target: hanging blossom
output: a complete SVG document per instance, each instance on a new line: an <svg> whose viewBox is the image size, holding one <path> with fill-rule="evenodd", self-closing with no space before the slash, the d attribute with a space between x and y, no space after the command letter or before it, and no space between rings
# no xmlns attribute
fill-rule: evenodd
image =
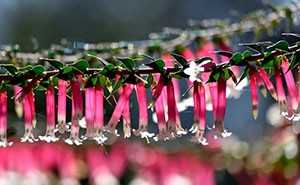
<svg viewBox="0 0 300 185"><path fill-rule="evenodd" d="M227 82L227 97L239 98L241 93L241 91L244 87L248 85L247 83L239 83L239 85L237 86L232 79L228 79ZM216 45L218 46L221 51L232 52L232 51L228 45L228 44L224 39L218 38L216 41ZM228 68L233 72L235 76L239 76L240 74L240 68L237 66L232 66ZM222 55L220 55L219 58L220 58L220 62L217 63L227 63L230 59L229 57Z"/></svg>
<svg viewBox="0 0 300 185"><path fill-rule="evenodd" d="M176 102L179 102L181 97L180 88L178 79L174 78L173 77L172 81L174 88L175 94L175 98ZM174 61L173 57L169 54L165 54L162 56L162 60L165 61L165 66L168 67L173 67L174 65Z"/></svg>
<svg viewBox="0 0 300 185"><path fill-rule="evenodd" d="M122 115L123 119L123 128L124 138L129 138L131 135L131 123L130 118L131 120L130 115L130 103L128 100L124 107Z"/></svg>
<svg viewBox="0 0 300 185"><path fill-rule="evenodd" d="M55 104L54 89L52 85L50 85L47 87L46 94L46 126L47 124L46 132L45 136L39 136L40 140L43 140L49 143L50 142L55 142L59 140L60 139L55 136L54 128L55 130Z"/></svg>
<svg viewBox="0 0 300 185"><path fill-rule="evenodd" d="M193 94L194 106L194 121L193 125L190 130L193 134L194 133L196 134L192 137L191 141L195 143L200 143L204 145L206 145L208 144L206 138L205 140L204 135L206 124L206 104L205 89L202 83L198 84L200 83L196 81L194 81L194 90Z"/></svg>
<svg viewBox="0 0 300 185"><path fill-rule="evenodd" d="M90 139L94 138L95 128L94 129L95 115L95 91L94 87L88 87L86 88L85 89L85 111L86 129L86 133L83 139Z"/></svg>
<svg viewBox="0 0 300 185"><path fill-rule="evenodd" d="M281 115L287 118L291 118L291 117L288 112L288 109L286 101L286 97L284 89L282 82L282 77L281 79L280 70L279 68L275 63L274 67L274 71L276 87L278 97L278 101L280 109L280 111Z"/></svg>
<svg viewBox="0 0 300 185"><path fill-rule="evenodd" d="M33 117L35 113L31 111L35 108L32 108L32 106L34 106L33 92L31 91L25 95L22 101L23 105L24 115L25 132L23 137L21 138L21 142L25 142L27 141L31 143L38 141L34 136L33 133Z"/></svg>
<svg viewBox="0 0 300 185"><path fill-rule="evenodd" d="M155 141L162 140L168 140L170 139L167 131L166 122L165 114L163 97L161 96L160 96L155 103L155 109L157 120L159 132L154 138Z"/></svg>
<svg viewBox="0 0 300 185"><path fill-rule="evenodd" d="M107 136L106 138L103 133L104 117L104 104L103 99L104 97L103 92L103 88L100 83L97 83L95 87L95 113L94 124L95 130L94 139L98 144L102 144L107 140Z"/></svg>
<svg viewBox="0 0 300 185"><path fill-rule="evenodd" d="M72 78L70 83L72 92L72 110L71 131L70 136L69 138L64 141L72 146L72 144L81 145L83 140L79 139L79 131L80 129L79 122L82 117L83 113L83 105L82 96L80 88L79 82L76 78Z"/></svg>
<svg viewBox="0 0 300 185"><path fill-rule="evenodd" d="M69 128L67 124L66 123L66 108L67 104L66 103L67 93L66 86L67 88L67 83L65 80L59 79L58 82L58 98L57 115L57 119L58 123L57 126L57 130L62 134L66 132L64 131L69 131Z"/></svg>
<svg viewBox="0 0 300 185"><path fill-rule="evenodd" d="M22 103L17 100L17 98L14 98L15 107L15 111L18 118L21 118L23 115L23 110ZM16 96L21 92L22 88L18 86L14 86L13 89L14 87L14 96Z"/></svg>
<svg viewBox="0 0 300 185"><path fill-rule="evenodd" d="M163 90L165 83L165 73L161 73L157 84L155 87L155 88L154 92L152 96L152 100L149 104L148 108L152 106L161 95L163 95Z"/></svg>
<svg viewBox="0 0 300 185"><path fill-rule="evenodd" d="M131 93L133 89L133 85L131 84L124 84L124 88L123 92L120 97L115 108L111 117L109 121L105 127L104 126L104 130L105 130L118 136L118 134L116 128L117 125L124 109L124 108L129 100Z"/></svg>
<svg viewBox="0 0 300 185"><path fill-rule="evenodd" d="M22 87L21 91L17 94L17 101L21 102L27 94L29 94L38 83L39 79L39 77L35 77L29 81L27 85Z"/></svg>
<svg viewBox="0 0 300 185"><path fill-rule="evenodd" d="M177 122L176 117L176 104L174 88L173 83L174 82L170 81L169 82L167 85L167 95L168 95L167 99L168 109L168 127L169 137L172 139L179 137L184 134L186 134L186 132L182 127L180 123L181 122Z"/></svg>
<svg viewBox="0 0 300 185"><path fill-rule="evenodd" d="M287 59L285 58L283 58L281 62L282 62L282 65L281 65L284 75L284 76L289 94L290 99L291 103L292 113L291 112L292 116L289 119L296 121L298 121L300 118L298 106L299 105L298 98L298 94L297 90L296 85L293 74L291 70L288 70L289 66L289 63Z"/></svg>
<svg viewBox="0 0 300 185"><path fill-rule="evenodd" d="M141 138L145 138L147 141L148 144L149 142L149 138L153 137L156 134L152 133L149 133L148 130L148 115L147 104L146 93L146 89L144 84L142 81L138 81L136 85L136 93L138 98L137 99L139 107L139 126L137 130L133 130L133 133L137 136L141 136Z"/></svg>
<svg viewBox="0 0 300 185"><path fill-rule="evenodd" d="M260 68L259 71L263 80L266 85L266 86L270 93L273 98L277 101L278 98L277 95L276 91L272 83L269 78L269 77L266 72L263 68Z"/></svg>
<svg viewBox="0 0 300 185"><path fill-rule="evenodd" d="M8 115L7 108L7 93L3 88L0 92L0 146L3 147L11 146L12 144L12 142L8 142L7 139L7 113Z"/></svg>
<svg viewBox="0 0 300 185"><path fill-rule="evenodd" d="M215 122L212 128L211 129L213 132L213 136L214 138L223 137L227 137L231 135L231 133L227 131L224 127L224 121L226 109L226 79L222 76L220 76L217 82L217 100L216 117Z"/></svg>
<svg viewBox="0 0 300 185"><path fill-rule="evenodd" d="M254 119L257 119L258 113L258 96L256 88L256 83L255 76L253 71L251 71L249 76L250 80L250 85L252 100L252 112Z"/></svg>

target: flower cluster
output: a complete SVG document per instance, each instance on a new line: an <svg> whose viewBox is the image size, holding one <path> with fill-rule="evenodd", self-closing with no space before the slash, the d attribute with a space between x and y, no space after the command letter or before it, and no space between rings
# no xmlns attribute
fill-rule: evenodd
<svg viewBox="0 0 300 185"><path fill-rule="evenodd" d="M153 139L154 141L175 139L187 134L189 130L193 135L190 141L207 145L206 131L210 129L214 138L231 136L224 124L226 110L227 98L240 96L240 91L243 87L243 81L249 76L252 104L252 113L254 118L258 118L258 100L257 85L263 97L267 97L267 89L273 98L279 103L281 115L290 120L296 121L300 120L299 107L300 93L293 75L293 69L298 66L298 46L288 47L285 42L281 41L267 48L275 47L276 51L258 55L247 52L233 54L227 44L221 39L216 39L214 43L210 41L204 41L194 53L192 48L185 48L177 54L163 54L161 59L155 59L150 56L144 55L153 62L145 64L148 68L137 68L137 61L130 58L115 58L117 64L113 64L96 56L91 56L90 60L100 60L102 68L89 68L90 61L83 59L68 65L54 59L42 59L57 70L45 72L45 67L39 65L20 68L7 64L2 66L8 73L0 77L5 79L1 81L0 92L0 146L7 146L12 145L7 140L7 89L13 86L14 90L15 109L18 117L24 117L24 135L20 141L34 142L39 139L48 142L54 142L62 140L69 144L80 145L87 140L102 144L119 135L119 125L122 124L124 137L128 138L133 135L145 138L148 143ZM46 106L46 134L39 136L34 132L37 124L35 105L35 94L36 90L44 90ZM189 105L181 96L181 90L179 86L179 79L185 79L190 91L189 97L192 101L194 120L191 128L183 124L179 113ZM139 121L138 126L132 123L131 98L136 94ZM210 125L206 123L207 111L213 111L214 124ZM149 126L150 111L158 125ZM285 55L287 50L294 53L289 60ZM267 73L274 74L275 87L270 79L271 75ZM67 109L68 99L71 99L71 110ZM252 48L256 49L262 46L250 44ZM212 51L220 48L223 52L216 53ZM238 66L244 66L243 73ZM285 93L284 85L289 89Z"/></svg>

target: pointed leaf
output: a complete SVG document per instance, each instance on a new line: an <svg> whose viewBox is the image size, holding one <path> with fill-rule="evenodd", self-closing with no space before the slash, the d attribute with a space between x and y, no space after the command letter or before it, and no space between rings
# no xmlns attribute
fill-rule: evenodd
<svg viewBox="0 0 300 185"><path fill-rule="evenodd" d="M250 68L247 66L244 70L239 80L236 85L237 86L242 80L248 76L250 72Z"/></svg>
<svg viewBox="0 0 300 185"><path fill-rule="evenodd" d="M148 75L147 80L147 84L145 84L145 87L148 88L151 86L154 80L154 79L153 75Z"/></svg>
<svg viewBox="0 0 300 185"><path fill-rule="evenodd" d="M46 61L53 67L56 69L60 70L64 67L63 63L60 62L60 61L53 59L42 59L40 60Z"/></svg>
<svg viewBox="0 0 300 185"><path fill-rule="evenodd" d="M200 64L205 61L210 60L208 61L213 61L213 59L209 57L201 57L203 58L198 58L194 60L196 64Z"/></svg>
<svg viewBox="0 0 300 185"><path fill-rule="evenodd" d="M218 55L227 56L225 57L231 58L233 54L231 53L233 52L223 51L214 51L213 53L217 54Z"/></svg>
<svg viewBox="0 0 300 185"><path fill-rule="evenodd" d="M110 64L109 64L103 68L100 72L100 74L104 75L105 76L110 78L114 78L115 77L114 68L115 68L114 65Z"/></svg>
<svg viewBox="0 0 300 185"><path fill-rule="evenodd" d="M146 64L145 65L150 67L157 71L158 72L162 72L164 67L165 67L165 64L163 60L159 59L157 60L156 60L153 62Z"/></svg>
<svg viewBox="0 0 300 185"><path fill-rule="evenodd" d="M12 75L15 75L18 70L14 65L10 64L4 64L0 66L3 68Z"/></svg>
<svg viewBox="0 0 300 185"><path fill-rule="evenodd" d="M298 53L293 53L293 55L291 57L290 62L291 60L290 65L288 69L287 72L291 70L297 66L298 66L298 65L300 61L300 53L296 52Z"/></svg>
<svg viewBox="0 0 300 185"><path fill-rule="evenodd" d="M40 65L37 65L35 66L29 71L28 72L36 76L38 76L42 74L45 70L45 68L44 67Z"/></svg>
<svg viewBox="0 0 300 185"><path fill-rule="evenodd" d="M122 85L124 81L122 77L121 79L120 79L115 83L113 87L111 95L112 94L114 94Z"/></svg>
<svg viewBox="0 0 300 185"><path fill-rule="evenodd" d="M95 87L96 84L98 80L98 77L95 75L93 75L89 77L85 85L85 88L91 87Z"/></svg>
<svg viewBox="0 0 300 185"><path fill-rule="evenodd" d="M245 51L244 51L242 55L244 58L249 57L253 54L249 51L247 50Z"/></svg>
<svg viewBox="0 0 300 185"><path fill-rule="evenodd" d="M272 45L266 48L269 49L274 49L272 48L281 50L285 51L289 51L289 44L288 42L284 40L281 40Z"/></svg>
<svg viewBox="0 0 300 185"><path fill-rule="evenodd" d="M232 65L236 65L242 61L243 57L241 53L238 52L234 54L233 55L230 60L230 62Z"/></svg>
<svg viewBox="0 0 300 185"><path fill-rule="evenodd" d="M72 67L82 73L85 73L87 68L89 67L89 66L88 62L84 59L82 59L77 62L71 65L71 67Z"/></svg>
<svg viewBox="0 0 300 185"><path fill-rule="evenodd" d="M105 86L106 82L106 78L107 80L106 76L102 75L99 75L99 81L101 85L101 86Z"/></svg>
<svg viewBox="0 0 300 185"><path fill-rule="evenodd" d="M124 63L125 68L129 71L133 72L133 68L135 67L135 61L133 59L129 58L125 57L127 58L116 58L122 62L123 65Z"/></svg>
<svg viewBox="0 0 300 185"><path fill-rule="evenodd" d="M264 52L264 50L262 46L261 47L261 43L241 43L243 44L239 44L239 45L248 47L249 48L259 53L263 54Z"/></svg>
<svg viewBox="0 0 300 185"><path fill-rule="evenodd" d="M213 82L217 82L220 77L221 73L220 71L212 71L207 82L205 83Z"/></svg>
<svg viewBox="0 0 300 185"><path fill-rule="evenodd" d="M262 62L262 63L261 67L265 68L266 67L272 67L274 66L274 62L275 60L273 55L270 51L268 52L267 53L264 58Z"/></svg>
<svg viewBox="0 0 300 185"><path fill-rule="evenodd" d="M174 53L171 53L171 55L175 58L178 63L180 63L181 66L185 66L189 64L188 63L186 59L182 56Z"/></svg>

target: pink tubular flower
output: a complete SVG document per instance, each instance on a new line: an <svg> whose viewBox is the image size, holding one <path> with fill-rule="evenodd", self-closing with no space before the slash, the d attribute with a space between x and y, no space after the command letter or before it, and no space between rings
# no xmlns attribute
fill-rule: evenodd
<svg viewBox="0 0 300 185"><path fill-rule="evenodd" d="M275 89L266 72L262 67L260 70L259 68L260 75L261 73L262 78L264 81L266 85L266 86L270 93L272 97L276 100L278 99L277 96L276 90Z"/></svg>
<svg viewBox="0 0 300 185"><path fill-rule="evenodd" d="M86 133L84 137L85 139L89 138L90 139L94 137L95 129L94 125L95 119L95 91L94 87L87 87L85 90L85 109L86 127Z"/></svg>
<svg viewBox="0 0 300 185"><path fill-rule="evenodd" d="M118 123L122 113L124 109L124 108L129 100L131 93L133 89L133 85L131 84L125 84L124 86L124 90L119 99L111 117L108 123L105 127L105 130L111 133L118 135L116 129L116 127Z"/></svg>
<svg viewBox="0 0 300 185"><path fill-rule="evenodd" d="M265 97L267 96L267 94L263 79L262 78L255 67L251 65L249 65L250 67L251 73L253 73L255 79L262 95Z"/></svg>
<svg viewBox="0 0 300 185"><path fill-rule="evenodd" d="M296 85L292 71L288 71L289 65L289 63L287 59L282 59L282 65L281 65L284 75L286 83L290 98L294 116L296 116L292 119L298 120L299 118L300 117L295 115L298 115L299 114L298 105L299 104L298 99L298 95Z"/></svg>
<svg viewBox="0 0 300 185"><path fill-rule="evenodd" d="M74 102L74 113L75 113L72 118L73 119L80 120L82 118L83 106L82 96L80 88L79 81L75 78L73 78L70 83L71 84L72 96L72 102Z"/></svg>
<svg viewBox="0 0 300 185"><path fill-rule="evenodd" d="M23 86L21 92L19 93L22 93L18 96L17 101L21 102L26 95L32 91L32 90L38 82L39 78L40 77L36 77L34 78L25 86Z"/></svg>
<svg viewBox="0 0 300 185"><path fill-rule="evenodd" d="M107 139L103 134L104 116L104 104L103 99L104 97L103 92L103 88L100 83L97 83L95 87L95 116L94 121L95 131L94 140L98 141L96 142L100 144L101 144L107 140Z"/></svg>
<svg viewBox="0 0 300 185"><path fill-rule="evenodd" d="M15 99L14 97L15 107L15 111L18 118L21 118L23 115L23 108L21 102L18 101L17 99L18 99L20 95L19 93L21 92L22 88L18 86L14 86L13 89L14 87L14 93Z"/></svg>
<svg viewBox="0 0 300 185"><path fill-rule="evenodd" d="M80 88L79 81L75 78L73 78L70 83L71 84L72 96L72 116L71 131L70 136L69 138L64 141L72 146L72 144L81 145L83 140L79 139L79 129L80 131L79 122L82 117L83 107L83 105L82 96Z"/></svg>
<svg viewBox="0 0 300 185"><path fill-rule="evenodd" d="M141 136L141 138L145 138L149 144L149 136L150 138L152 137L156 134L152 133L149 133L148 130L148 113L147 106L146 91L144 83L141 81L139 81L136 85L136 91L139 108L139 127L137 130L133 130L134 134L138 136Z"/></svg>
<svg viewBox="0 0 300 185"><path fill-rule="evenodd" d="M32 105L34 105L35 104L30 101L34 100L29 96L32 96L33 98L33 93L32 91L25 95L22 101L23 105L24 114L25 130L24 136L21 138L21 142L24 142L29 141L30 143L34 143L33 142L38 140L34 138L33 132L33 116L34 112L32 112Z"/></svg>
<svg viewBox="0 0 300 185"><path fill-rule="evenodd" d="M69 129L66 123L66 103L67 93L66 91L67 83L65 80L59 79L58 82L58 101L57 114L57 118L58 122L57 127L58 131L62 134L66 131L69 131Z"/></svg>
<svg viewBox="0 0 300 185"><path fill-rule="evenodd" d="M37 123L36 115L35 106L34 92L32 91L28 93L29 97L29 99L32 115L32 124L33 128L35 128Z"/></svg>
<svg viewBox="0 0 300 185"><path fill-rule="evenodd" d="M206 145L208 144L206 139L204 137L203 138L206 125L206 104L205 89L203 85L204 84L199 84L199 83L195 81L194 84L194 92L193 96L194 100L194 123L190 131L195 134L191 140L192 142L199 143Z"/></svg>
<svg viewBox="0 0 300 185"><path fill-rule="evenodd" d="M219 78L217 84L218 95L217 102L218 100L216 115L215 123L212 128L214 138L221 137L227 137L231 135L231 133L227 131L224 127L224 122L226 107L226 79L222 76L220 77Z"/></svg>
<svg viewBox="0 0 300 185"><path fill-rule="evenodd" d="M255 74L252 72L251 71L249 78L250 76L250 85L252 100L252 112L254 119L257 119L258 113L258 96L256 88Z"/></svg>
<svg viewBox="0 0 300 185"><path fill-rule="evenodd" d="M7 94L5 90L3 88L0 92L0 146L3 147L11 146L12 144L12 142L8 142L7 139L7 106Z"/></svg>
<svg viewBox="0 0 300 185"><path fill-rule="evenodd" d="M148 107L151 107L154 102L155 104L155 102L159 97L162 94L164 86L165 80L165 73L161 73L161 76L160 74L159 80L157 84L154 92L152 97L152 101L150 102Z"/></svg>
<svg viewBox="0 0 300 185"><path fill-rule="evenodd" d="M178 123L176 119L176 104L174 88L173 83L171 80L167 85L167 94L168 114L168 130L169 134L172 139L182 135L186 133L182 127Z"/></svg>
<svg viewBox="0 0 300 185"><path fill-rule="evenodd" d="M78 145L82 145L82 141L79 137L80 126L79 123L80 120L75 118L78 118L74 115L76 114L75 107L76 102L75 102L73 98L72 103L72 117L71 126L71 130L69 138L65 140L66 143L70 145L74 145L72 144Z"/></svg>
<svg viewBox="0 0 300 185"><path fill-rule="evenodd" d="M130 113L130 104L128 100L126 104L124 107L122 115L123 119L123 128L124 138L129 138L131 135L131 128Z"/></svg>
<svg viewBox="0 0 300 185"><path fill-rule="evenodd" d="M167 140L169 139L167 130L166 126L166 122L164 106L164 102L162 96L160 96L155 103L155 108L157 119L158 126L159 132L159 133L154 139L155 141L162 140Z"/></svg>
<svg viewBox="0 0 300 185"><path fill-rule="evenodd" d="M40 140L43 140L47 142L55 142L59 140L60 139L56 137L54 132L55 124L55 104L54 89L52 85L50 85L47 87L46 94L46 121L47 127L45 136L39 136Z"/></svg>
<svg viewBox="0 0 300 185"><path fill-rule="evenodd" d="M289 118L288 114L288 110L286 102L286 97L280 73L280 70L278 66L274 65L274 67L276 87L278 97L278 101L280 108L280 113L285 117Z"/></svg>
<svg viewBox="0 0 300 185"><path fill-rule="evenodd" d="M180 88L178 79L174 78L173 77L172 81L174 89L175 94L175 98L176 102L180 101L181 94L180 93ZM173 57L169 54L165 54L162 56L162 60L165 61L166 67L173 67L174 63L174 61Z"/></svg>

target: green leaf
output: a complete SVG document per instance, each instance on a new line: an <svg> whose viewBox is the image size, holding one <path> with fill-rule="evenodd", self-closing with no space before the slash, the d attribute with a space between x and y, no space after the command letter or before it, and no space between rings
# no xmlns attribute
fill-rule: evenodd
<svg viewBox="0 0 300 185"><path fill-rule="evenodd" d="M244 58L249 57L253 54L249 51L247 50L245 51L244 51L242 55Z"/></svg>
<svg viewBox="0 0 300 185"><path fill-rule="evenodd" d="M65 66L67 67L63 67L61 71L60 69L60 73L58 74L58 78L65 80L69 80L73 77L72 70L73 72L73 68L69 66Z"/></svg>
<svg viewBox="0 0 300 185"><path fill-rule="evenodd" d="M281 40L272 45L266 48L269 49L274 49L272 48L281 50L285 51L289 51L289 44L288 42L284 40Z"/></svg>
<svg viewBox="0 0 300 185"><path fill-rule="evenodd" d="M224 68L226 69L223 69L223 73L226 80L229 80L227 79L232 78L233 82L236 83L237 83L237 80L233 72L231 72L233 71L228 68Z"/></svg>
<svg viewBox="0 0 300 185"><path fill-rule="evenodd" d="M238 52L236 53L231 57L230 62L231 64L236 65L242 61L243 57L241 53Z"/></svg>
<svg viewBox="0 0 300 185"><path fill-rule="evenodd" d="M127 58L116 58L119 60L123 63L125 67L128 71L133 72L133 68L135 67L135 61L133 59L129 58L125 57Z"/></svg>
<svg viewBox="0 0 300 185"><path fill-rule="evenodd" d="M214 51L215 54L225 56L229 58L231 58L233 54L231 53L233 52L223 51Z"/></svg>
<svg viewBox="0 0 300 185"><path fill-rule="evenodd" d="M268 51L264 58L262 62L262 63L261 67L265 68L266 67L272 67L274 66L274 62L275 60L273 56L272 52L269 51L269 53Z"/></svg>
<svg viewBox="0 0 300 185"><path fill-rule="evenodd" d="M247 66L244 70L239 80L236 85L237 86L242 80L248 76L250 72L250 68Z"/></svg>
<svg viewBox="0 0 300 185"><path fill-rule="evenodd" d="M186 59L182 56L174 53L171 53L171 54L181 66L185 66L189 64L188 63Z"/></svg>
<svg viewBox="0 0 300 185"><path fill-rule="evenodd" d="M201 57L203 58L198 58L194 60L196 64L200 64L205 61L210 60L208 61L213 61L213 59L209 57Z"/></svg>
<svg viewBox="0 0 300 185"><path fill-rule="evenodd" d="M29 71L28 72L36 76L38 76L42 74L45 70L45 68L44 67L40 65L37 65L35 66Z"/></svg>
<svg viewBox="0 0 300 185"><path fill-rule="evenodd" d="M290 62L291 60L290 65L288 69L287 72L291 70L297 66L298 66L300 59L300 53L296 52L297 53L293 53L293 55L291 57Z"/></svg>
<svg viewBox="0 0 300 185"><path fill-rule="evenodd" d="M19 66L19 71L28 71L32 69L34 67L31 65L26 65L28 66L20 67Z"/></svg>
<svg viewBox="0 0 300 185"><path fill-rule="evenodd" d="M145 84L145 87L148 88L151 86L154 80L154 79L153 75L148 75L147 80L147 84Z"/></svg>
<svg viewBox="0 0 300 185"><path fill-rule="evenodd" d="M85 73L87 68L89 67L89 66L88 62L84 59L82 59L80 60L70 66L82 73Z"/></svg>
<svg viewBox="0 0 300 185"><path fill-rule="evenodd" d="M0 66L3 68L12 75L15 75L18 70L14 65L10 64L4 64Z"/></svg>
<svg viewBox="0 0 300 185"><path fill-rule="evenodd" d="M39 84L35 86L34 90L39 91L45 91L46 89L43 85Z"/></svg>
<svg viewBox="0 0 300 185"><path fill-rule="evenodd" d="M120 79L114 84L113 89L111 94L114 94L122 85L124 81L122 77L121 79Z"/></svg>
<svg viewBox="0 0 300 185"><path fill-rule="evenodd" d="M137 83L137 79L135 75L133 74L132 74L128 75L129 76L125 79L124 83L135 84Z"/></svg>
<svg viewBox="0 0 300 185"><path fill-rule="evenodd" d="M139 54L146 58L150 59L150 60L154 61L156 60L152 57L146 54L142 53Z"/></svg>
<svg viewBox="0 0 300 185"><path fill-rule="evenodd" d="M93 75L89 77L85 85L85 88L91 87L95 87L96 84L98 80L98 77L95 75Z"/></svg>
<svg viewBox="0 0 300 185"><path fill-rule="evenodd" d="M72 67L68 67L70 66L62 68L61 72L62 74L66 74L72 72L73 68L72 70Z"/></svg>
<svg viewBox="0 0 300 185"><path fill-rule="evenodd" d="M113 72L114 70L114 65L110 64L109 64L103 68L100 72L100 74L105 75L105 76L114 78L115 77L115 73Z"/></svg>
<svg viewBox="0 0 300 185"><path fill-rule="evenodd" d="M213 82L217 82L220 77L221 73L220 71L212 71L207 82L205 83Z"/></svg>
<svg viewBox="0 0 300 185"><path fill-rule="evenodd" d="M165 67L165 64L163 60L159 59L157 60L156 60L153 62L146 64L145 65L150 67L157 71L158 72L163 72L163 68Z"/></svg>
<svg viewBox="0 0 300 185"><path fill-rule="evenodd" d="M107 80L106 76L102 75L99 75L99 81L101 85L101 86L105 86L106 82L106 78Z"/></svg>
<svg viewBox="0 0 300 185"><path fill-rule="evenodd" d="M239 44L239 45L248 47L249 48L259 53L263 54L264 52L264 50L262 46L261 47L261 43L241 43L243 44Z"/></svg>
<svg viewBox="0 0 300 185"><path fill-rule="evenodd" d="M43 59L41 60L47 61L50 65L56 69L60 70L64 67L63 63L60 62L60 61L53 59Z"/></svg>

